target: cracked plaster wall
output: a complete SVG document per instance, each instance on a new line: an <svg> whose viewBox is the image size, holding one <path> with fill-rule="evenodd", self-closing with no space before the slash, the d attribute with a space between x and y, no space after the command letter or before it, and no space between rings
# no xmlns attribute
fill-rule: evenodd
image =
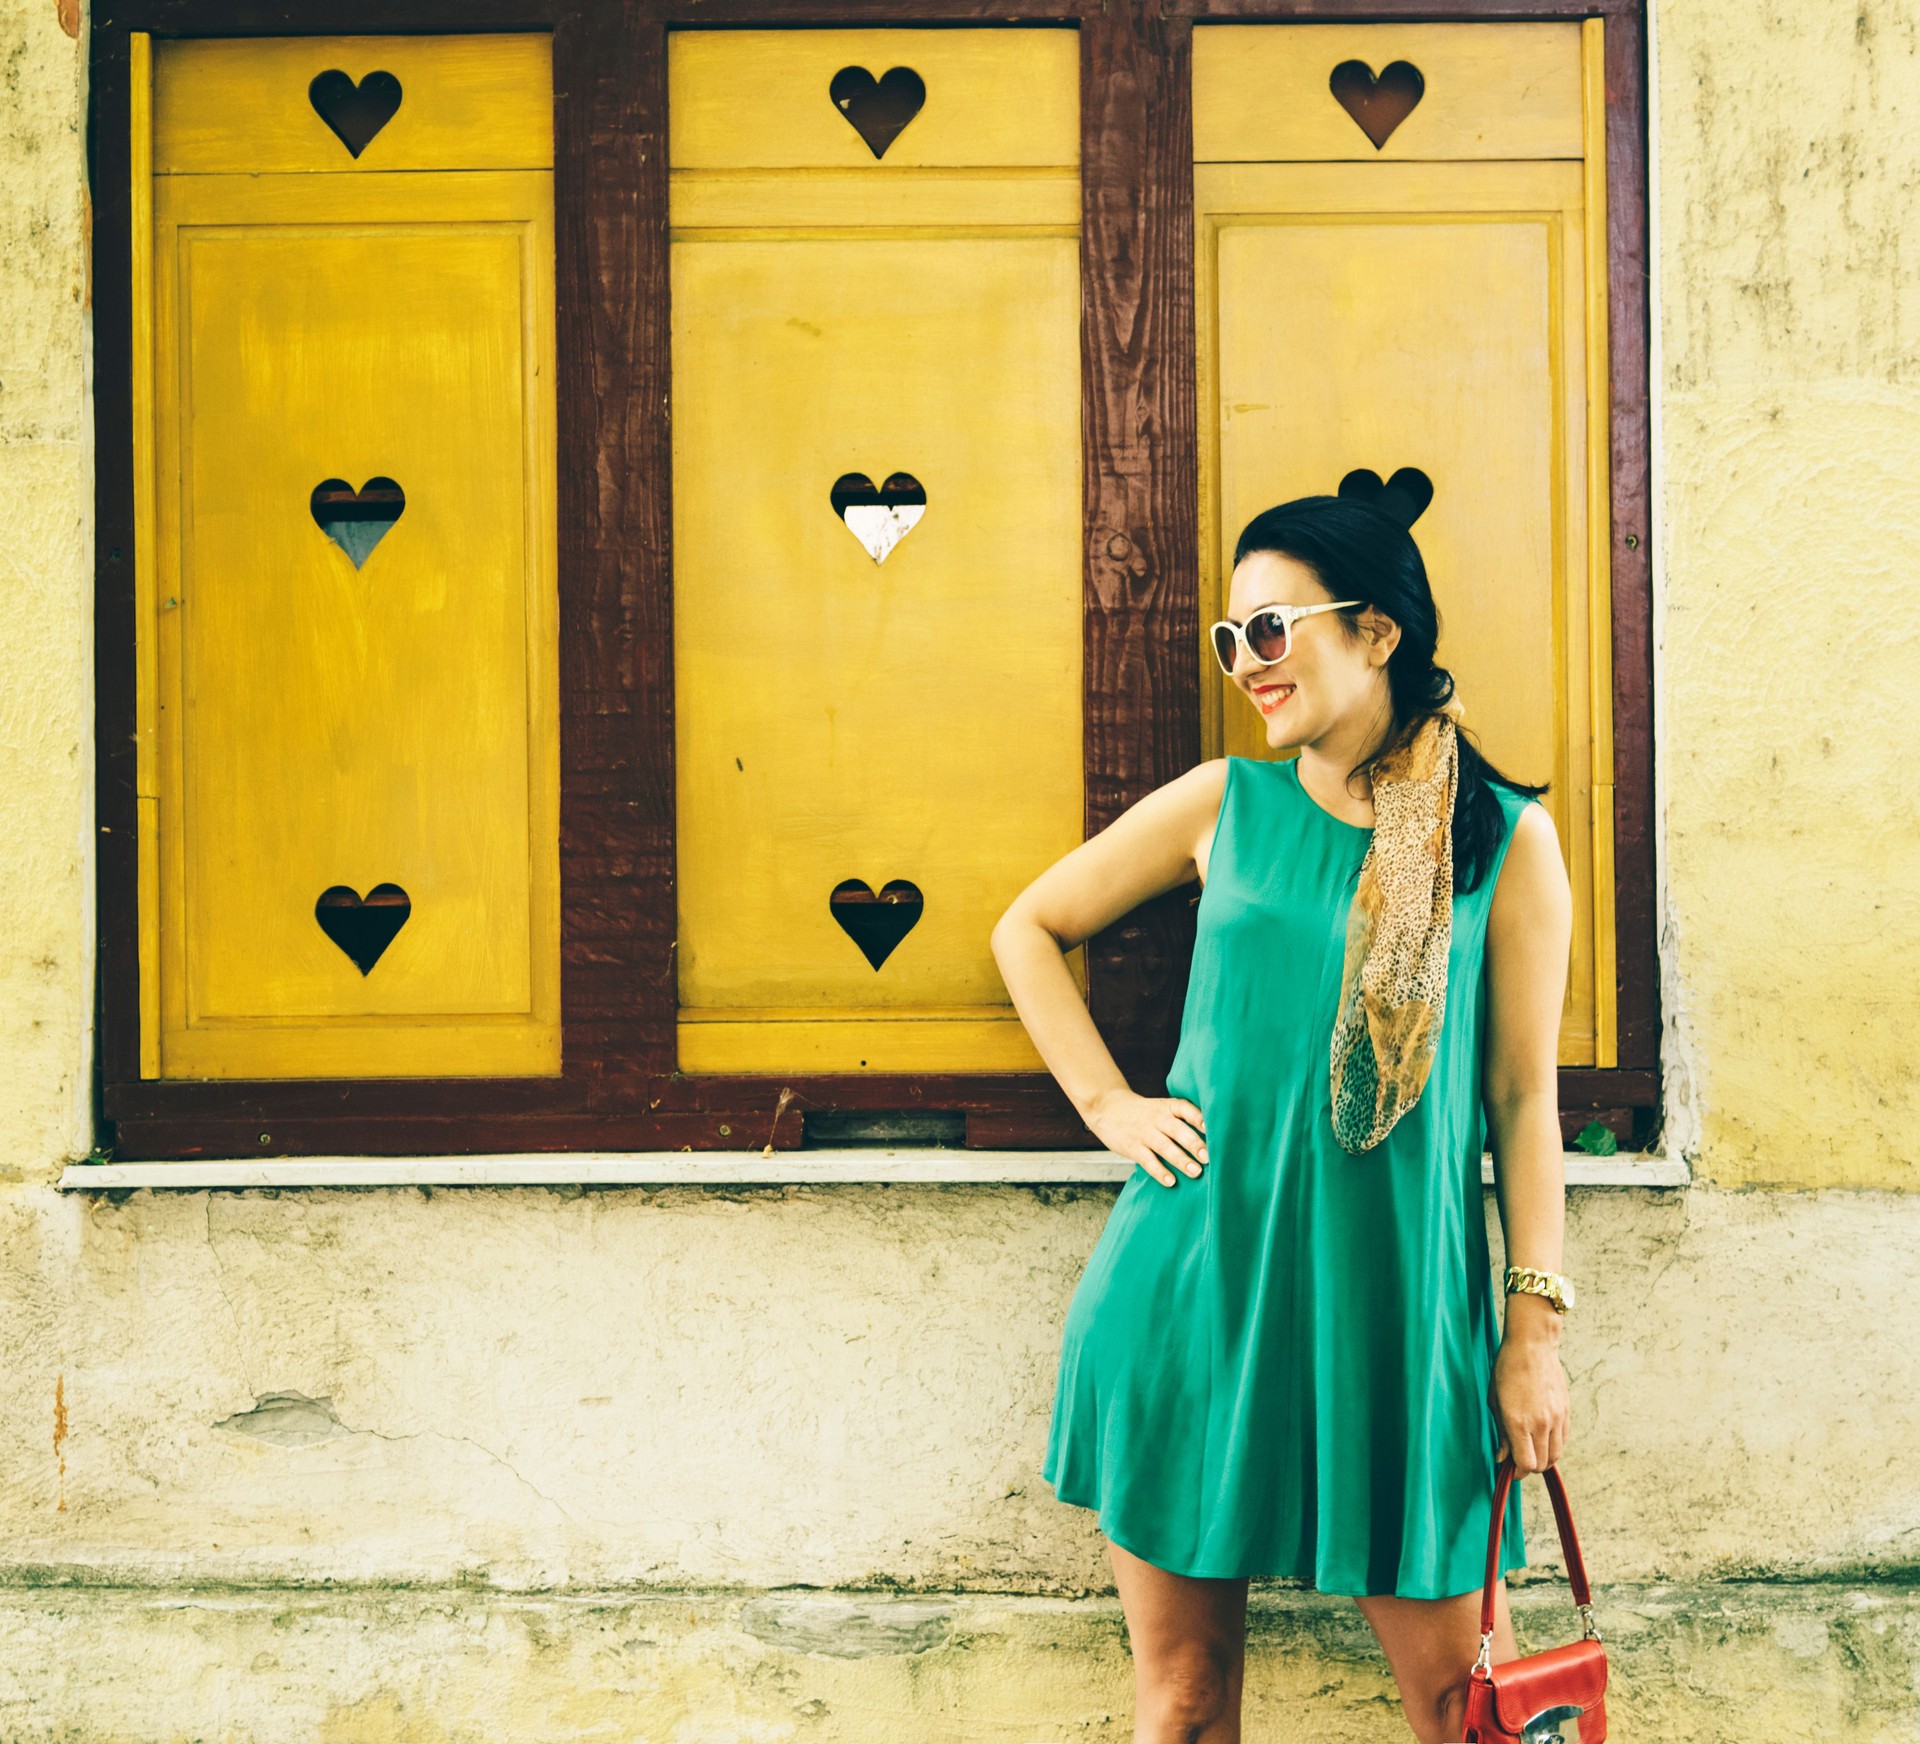
<svg viewBox="0 0 1920 1744"><path fill-rule="evenodd" d="M12 1566L124 1582L472 1582L517 1589L632 1585L964 1587L1061 1594L1110 1584L1090 1514L1057 1504L1039 1475L1060 1322L1113 1191L972 1187L393 1191L57 1197L33 1191L0 1200L0 1323L9 1329L8 1383L0 1396L0 1534ZM1589 1564L1609 1581L1665 1582L1898 1571L1920 1565L1920 1494L1907 1470L1920 1443L1920 1306L1867 1297L1830 1256L1845 1253L1855 1276L1911 1275L1920 1199L1891 1193L1579 1191L1569 1233L1594 1287L1563 1341L1576 1409L1568 1472ZM1559 1554L1537 1484L1526 1490L1531 1560L1550 1570ZM1867 1323L1885 1335L1869 1367L1854 1355Z"/></svg>
<svg viewBox="0 0 1920 1744"><path fill-rule="evenodd" d="M1118 1602L958 1597L938 1601L833 1595L515 1598L466 1592L374 1594L350 1611L333 1595L239 1593L167 1596L92 1592L0 1594L0 1729L17 1744L213 1739L332 1744L463 1744L494 1737L562 1744L671 1739L676 1744L977 1744L984 1740L1122 1743L1130 1735L1131 1681ZM1619 1593L1609 1642L1611 1737L1676 1744L1759 1738L1843 1744L1910 1744L1920 1608L1913 1595L1870 1588L1748 1588L1705 1605L1666 1588ZM1255 1594L1250 1609L1245 1702L1248 1738L1367 1744L1407 1735L1377 1644L1346 1600ZM1523 1645L1542 1646L1568 1633L1565 1594L1522 1593L1514 1617ZM118 1678L73 1676L76 1662L109 1643Z"/></svg>
<svg viewBox="0 0 1920 1744"><path fill-rule="evenodd" d="M6 842L6 876L0 879L0 1181L47 1177L61 1157L87 1151L93 966L92 453L89 369L88 208L83 169L85 65L78 14L49 0L0 4L0 604L0 838Z"/></svg>
<svg viewBox="0 0 1920 1744"><path fill-rule="evenodd" d="M1670 1058L1682 1077L1699 1176L1726 1184L1916 1186L1920 1076L1913 1068L1920 966L1920 818L1908 756L1920 735L1920 642L1909 622L1920 533L1920 230L1920 11L1908 0L1690 0L1658 6L1659 368L1663 615L1656 709L1664 798L1664 917Z"/></svg>

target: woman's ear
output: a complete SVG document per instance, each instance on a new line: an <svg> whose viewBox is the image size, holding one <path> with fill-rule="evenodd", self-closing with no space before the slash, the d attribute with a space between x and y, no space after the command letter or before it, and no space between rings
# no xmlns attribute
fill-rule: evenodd
<svg viewBox="0 0 1920 1744"><path fill-rule="evenodd" d="M1366 643L1369 664L1384 667L1397 646L1401 634L1400 625L1375 607L1370 606L1359 615L1357 622Z"/></svg>

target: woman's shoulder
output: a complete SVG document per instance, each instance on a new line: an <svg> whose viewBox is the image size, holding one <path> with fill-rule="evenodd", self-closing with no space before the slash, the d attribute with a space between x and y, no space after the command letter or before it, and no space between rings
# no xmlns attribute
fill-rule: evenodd
<svg viewBox="0 0 1920 1744"><path fill-rule="evenodd" d="M1226 755L1202 760L1174 780L1184 788L1204 797L1217 807L1229 778L1232 764L1241 760Z"/></svg>
<svg viewBox="0 0 1920 1744"><path fill-rule="evenodd" d="M1157 829L1174 831L1184 843L1194 842L1205 832L1212 832L1221 810L1228 773L1228 758L1214 758L1201 761L1161 784L1132 807L1144 818L1151 818Z"/></svg>
<svg viewBox="0 0 1920 1744"><path fill-rule="evenodd" d="M1558 856L1557 830L1550 812L1538 797L1516 789L1490 772L1485 779L1485 787L1493 796L1501 817L1498 838L1492 845L1485 872L1475 884L1475 893L1482 904L1490 903L1517 843L1528 843L1520 852L1521 859L1536 858L1547 839L1552 841L1554 855ZM1537 813L1537 820L1528 813Z"/></svg>
<svg viewBox="0 0 1920 1744"><path fill-rule="evenodd" d="M1542 879L1565 878L1564 865L1556 822L1541 797L1517 791L1497 780L1489 780L1504 817L1503 837L1495 852L1484 884L1491 895L1503 887L1535 884ZM1503 877L1511 866L1516 876Z"/></svg>

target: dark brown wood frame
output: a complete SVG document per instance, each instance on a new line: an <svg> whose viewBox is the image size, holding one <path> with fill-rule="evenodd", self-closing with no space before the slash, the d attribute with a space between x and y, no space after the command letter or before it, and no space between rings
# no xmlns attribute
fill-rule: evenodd
<svg viewBox="0 0 1920 1744"><path fill-rule="evenodd" d="M517 0L118 0L93 20L90 128L96 364L100 1115L118 1158L797 1147L807 1111L964 1111L969 1146L1079 1146L1094 1142L1048 1074L693 1076L676 1072L673 711L665 32L674 26L1077 24L1082 62L1086 833L1199 760L1196 431L1190 73L1192 23L1229 20L1388 22L1607 18L1618 1069L1561 1071L1562 1123L1569 1135L1597 1117L1628 1144L1646 1142L1657 1109L1659 1008L1654 926L1643 0L1399 0ZM528 29L554 32L560 661L563 1076L555 1078L158 1081L139 1078L129 179L129 36L394 33ZM1170 891L1087 943L1091 1008L1135 1087L1164 1094L1191 959L1192 909Z"/></svg>

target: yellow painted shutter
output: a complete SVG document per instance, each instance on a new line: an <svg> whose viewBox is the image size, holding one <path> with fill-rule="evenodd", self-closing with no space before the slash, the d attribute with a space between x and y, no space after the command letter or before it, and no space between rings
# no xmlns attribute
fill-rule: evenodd
<svg viewBox="0 0 1920 1744"><path fill-rule="evenodd" d="M677 31L670 46L680 1064L687 1071L1040 1069L987 947L992 923L1023 884L1082 839L1077 49L1070 31Z"/></svg>
<svg viewBox="0 0 1920 1744"><path fill-rule="evenodd" d="M551 119L549 38L508 36L161 41L152 54L150 345L152 423L140 435L152 495L141 569L143 843L154 897L142 938L150 1074L173 1078L548 1074L559 1071L557 629L553 509Z"/></svg>
<svg viewBox="0 0 1920 1744"><path fill-rule="evenodd" d="M1575 941L1558 1054L1562 1065L1613 1065L1610 674L1608 660L1603 227L1590 202L1599 183L1598 19L1587 24L1210 26L1195 29L1197 294L1201 375L1203 624L1221 616L1235 538L1254 513L1295 496L1333 492L1349 470L1418 467L1434 484L1433 502L1414 527L1442 615L1439 662L1456 672L1469 726L1494 764L1522 781L1544 782L1576 894ZM1213 754L1267 755L1257 719L1229 684L1208 682L1206 739Z"/></svg>

